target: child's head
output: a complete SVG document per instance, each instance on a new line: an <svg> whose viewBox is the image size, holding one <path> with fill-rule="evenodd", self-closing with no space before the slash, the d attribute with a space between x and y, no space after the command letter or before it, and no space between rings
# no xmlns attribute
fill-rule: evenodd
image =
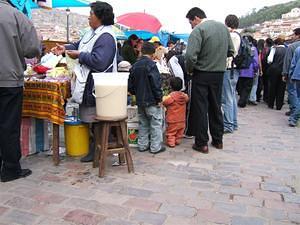
<svg viewBox="0 0 300 225"><path fill-rule="evenodd" d="M175 91L180 91L182 89L183 83L181 78L177 77L172 77L170 80L170 85L172 90Z"/></svg>
<svg viewBox="0 0 300 225"><path fill-rule="evenodd" d="M153 43L148 42L144 42L141 50L142 54L143 55L147 55L152 56L155 52L155 47Z"/></svg>

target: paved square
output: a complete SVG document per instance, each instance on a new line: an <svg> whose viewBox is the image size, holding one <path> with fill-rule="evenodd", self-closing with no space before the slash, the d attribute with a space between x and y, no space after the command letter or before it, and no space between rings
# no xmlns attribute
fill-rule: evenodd
<svg viewBox="0 0 300 225"><path fill-rule="evenodd" d="M282 111L270 110L265 104L261 103L257 106L249 106L243 109L239 109L239 130L232 134L225 134L224 139L224 150L218 150L209 145L210 154L205 155L194 151L190 148L194 140L184 139L181 145L157 155L153 155L146 152L141 153L132 148L135 170L135 174L128 174L126 166L112 167L111 160L107 162L105 178L98 178L98 169L93 169L91 163L85 164L80 163L78 158L65 157L57 168L53 166L51 158L41 154L28 157L22 160L23 167L33 169L33 174L27 178L8 183L0 183L0 225L69 225L73 224L96 225L209 225L217 224L230 225L277 225L300 224L300 128L294 128L288 127L287 118L284 114L287 109L286 104Z"/></svg>

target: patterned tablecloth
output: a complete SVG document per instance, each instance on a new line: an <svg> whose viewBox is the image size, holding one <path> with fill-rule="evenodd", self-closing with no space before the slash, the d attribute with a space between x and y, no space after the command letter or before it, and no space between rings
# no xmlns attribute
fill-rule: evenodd
<svg viewBox="0 0 300 225"><path fill-rule="evenodd" d="M26 81L24 85L24 91L23 108L22 117L31 117L48 120L54 124L63 125L65 117L65 112L64 108L65 100L70 97L70 81L66 80L48 81L39 80L37 81Z"/></svg>

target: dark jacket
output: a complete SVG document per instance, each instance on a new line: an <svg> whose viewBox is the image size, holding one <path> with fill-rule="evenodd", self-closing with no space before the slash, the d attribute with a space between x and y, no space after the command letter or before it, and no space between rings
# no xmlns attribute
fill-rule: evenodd
<svg viewBox="0 0 300 225"><path fill-rule="evenodd" d="M128 90L131 94L136 95L136 102L138 106L146 106L157 105L162 99L161 79L160 74L156 65L155 62L146 56L142 56L133 66L130 71L129 79L128 84Z"/></svg>

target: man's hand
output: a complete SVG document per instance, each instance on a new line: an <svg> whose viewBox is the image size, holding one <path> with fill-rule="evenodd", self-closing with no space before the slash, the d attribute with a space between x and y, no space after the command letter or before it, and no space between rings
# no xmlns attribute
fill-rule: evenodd
<svg viewBox="0 0 300 225"><path fill-rule="evenodd" d="M67 50L66 53L69 57L73 59L77 59L79 56L80 52L77 50Z"/></svg>
<svg viewBox="0 0 300 225"><path fill-rule="evenodd" d="M66 50L64 45L56 44L56 47L53 47L51 50L52 53L56 55L60 55L64 53L65 51Z"/></svg>
<svg viewBox="0 0 300 225"><path fill-rule="evenodd" d="M287 76L282 75L284 76L282 76L282 81L285 82L287 82Z"/></svg>

